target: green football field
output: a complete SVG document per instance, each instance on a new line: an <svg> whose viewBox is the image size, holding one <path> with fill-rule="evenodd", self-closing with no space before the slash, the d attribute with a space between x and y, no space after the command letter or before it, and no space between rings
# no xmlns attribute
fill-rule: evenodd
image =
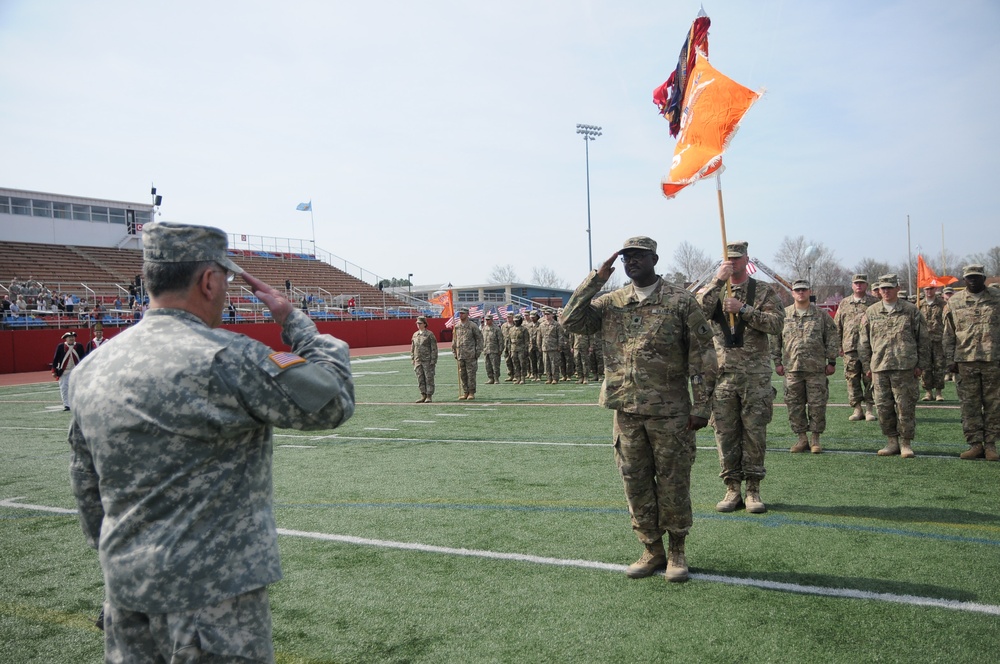
<svg viewBox="0 0 1000 664"><path fill-rule="evenodd" d="M278 662L996 662L1000 635L1000 508L1000 463L958 460L964 444L953 383L947 386L944 404L919 405L914 460L874 456L883 443L877 423L850 423L842 373L833 376L824 455L786 453L793 440L779 393L769 434L768 475L761 488L767 514L718 514L713 506L724 494L711 432L700 431L693 475L694 526L686 543L692 581L668 585L661 576L631 581L622 572L642 552L631 528L610 444L611 413L597 406L598 384L486 384L482 364L476 402L459 402L454 360L442 353L434 404L412 404L419 397L408 358L401 355L355 359L356 415L338 430L317 432L276 431L274 460L275 498L285 579L270 588ZM68 482L67 414L62 411L55 382L0 389L0 662L101 662L103 636L92 624L103 598L97 555L85 545Z"/></svg>

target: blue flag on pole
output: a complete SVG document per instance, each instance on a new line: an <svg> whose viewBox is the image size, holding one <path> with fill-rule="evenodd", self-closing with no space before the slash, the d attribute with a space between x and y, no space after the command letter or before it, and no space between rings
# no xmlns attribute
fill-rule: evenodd
<svg viewBox="0 0 1000 664"><path fill-rule="evenodd" d="M311 201L306 203L301 203L297 205L296 210L301 211L311 211Z"/></svg>

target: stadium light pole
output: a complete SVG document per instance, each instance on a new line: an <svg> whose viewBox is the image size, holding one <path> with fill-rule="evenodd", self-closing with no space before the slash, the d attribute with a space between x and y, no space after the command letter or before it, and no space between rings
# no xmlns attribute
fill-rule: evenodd
<svg viewBox="0 0 1000 664"><path fill-rule="evenodd" d="M591 218L589 171L589 142L602 135L601 127L597 126L581 124L576 124L576 133L581 134L585 141L586 165L587 199L587 224L588 246L588 257L589 269L593 271L592 248Z"/></svg>

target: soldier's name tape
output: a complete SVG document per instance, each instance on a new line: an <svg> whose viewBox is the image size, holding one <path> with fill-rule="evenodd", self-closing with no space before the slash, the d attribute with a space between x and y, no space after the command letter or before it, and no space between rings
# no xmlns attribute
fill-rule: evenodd
<svg viewBox="0 0 1000 664"><path fill-rule="evenodd" d="M856 599L945 609L1000 616L1000 605L996 605L892 593L884 593L842 588L833 588L709 574L693 573L689 577L694 580L752 587L765 590L848 599ZM278 535L365 546L448 555L460 556L607 571L622 573L627 569L625 565L584 560L555 558L522 554L437 546L408 542L402 542L279 528ZM65 515L76 515L76 510L17 502L21 497L0 500L0 507L13 508L55 513Z"/></svg>

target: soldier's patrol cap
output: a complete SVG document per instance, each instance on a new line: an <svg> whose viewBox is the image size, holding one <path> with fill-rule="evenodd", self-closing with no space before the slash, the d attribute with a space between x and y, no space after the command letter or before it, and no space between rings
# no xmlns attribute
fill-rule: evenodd
<svg viewBox="0 0 1000 664"><path fill-rule="evenodd" d="M492 314L486 314L485 316L485 320L489 320L492 321L493 319L493 318Z"/></svg>
<svg viewBox="0 0 1000 664"><path fill-rule="evenodd" d="M428 319L424 316L420 316L416 318L416 322L418 323L422 323L426 324Z"/></svg>
<svg viewBox="0 0 1000 664"><path fill-rule="evenodd" d="M898 288L898 278L896 274L890 273L891 274L886 274L879 277L879 288Z"/></svg>
<svg viewBox="0 0 1000 664"><path fill-rule="evenodd" d="M638 236L627 239L619 253L626 253L630 251L635 251L639 250L650 251L656 254L657 242L646 236Z"/></svg>
<svg viewBox="0 0 1000 664"><path fill-rule="evenodd" d="M551 314L555 314L555 310L551 307L547 307L543 309L543 314L547 315Z"/></svg>
<svg viewBox="0 0 1000 664"><path fill-rule="evenodd" d="M803 279L797 279L792 285L793 290L806 289L810 289L810 285L808 281Z"/></svg>
<svg viewBox="0 0 1000 664"><path fill-rule="evenodd" d="M985 269L984 265L971 264L963 267L963 277L972 276L976 275L985 277Z"/></svg>
<svg viewBox="0 0 1000 664"><path fill-rule="evenodd" d="M515 315L514 316L514 321L522 321L524 320L522 315L521 314L517 314Z"/></svg>
<svg viewBox="0 0 1000 664"><path fill-rule="evenodd" d="M145 225L142 230L143 252L144 261L152 263L167 263L212 261L236 274L241 274L245 271L227 256L228 240L226 234L218 228L170 222L153 222Z"/></svg>
<svg viewBox="0 0 1000 664"><path fill-rule="evenodd" d="M857 283L862 282L868 284L868 278L867 274L858 273L860 274L854 274L852 278L852 283Z"/></svg>
<svg viewBox="0 0 1000 664"><path fill-rule="evenodd" d="M741 258L747 255L748 251L748 242L744 241L732 242L727 244L727 257L731 259L734 258Z"/></svg>
<svg viewBox="0 0 1000 664"><path fill-rule="evenodd" d="M459 309L459 313L462 314L462 313L467 314L469 313L469 309L467 307L463 307Z"/></svg>
<svg viewBox="0 0 1000 664"><path fill-rule="evenodd" d="M62 339L71 338L69 337L75 338L76 336L77 335L73 332L67 332L62 335Z"/></svg>
<svg viewBox="0 0 1000 664"><path fill-rule="evenodd" d="M538 311L534 310L533 310L529 312L529 316L539 317L539 315Z"/></svg>

